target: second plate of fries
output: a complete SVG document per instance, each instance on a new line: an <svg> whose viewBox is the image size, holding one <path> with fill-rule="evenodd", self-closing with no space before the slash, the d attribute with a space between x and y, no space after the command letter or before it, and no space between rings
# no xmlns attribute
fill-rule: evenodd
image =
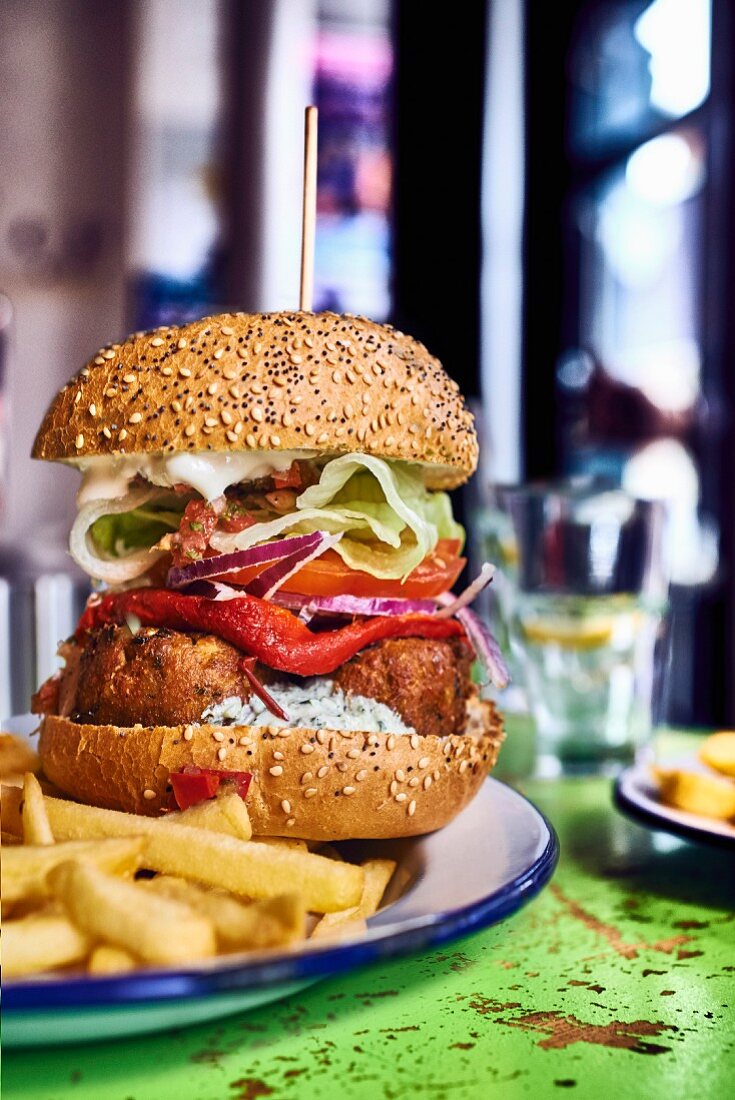
<svg viewBox="0 0 735 1100"><path fill-rule="evenodd" d="M541 814L519 794L490 779L475 800L453 823L429 836L409 840L316 845L301 840L253 836L245 802L232 790L196 807L154 819L78 804L49 789L34 773L34 758L7 740L0 749L14 765L5 771L2 793L3 1037L7 1045L36 1045L126 1035L210 1019L286 996L304 984L376 959L420 949L504 918L536 893L552 875L557 853L556 839ZM33 721L19 720L15 731L23 734Z"/></svg>
<svg viewBox="0 0 735 1100"><path fill-rule="evenodd" d="M615 792L616 801L622 809L654 826L695 840L735 847L735 731L718 731L703 739L696 753L670 764L638 764L626 770L618 780Z"/></svg>

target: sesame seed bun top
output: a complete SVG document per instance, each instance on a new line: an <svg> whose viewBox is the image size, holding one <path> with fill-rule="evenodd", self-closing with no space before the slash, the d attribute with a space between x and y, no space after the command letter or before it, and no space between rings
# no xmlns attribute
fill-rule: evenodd
<svg viewBox="0 0 735 1100"><path fill-rule="evenodd" d="M390 327L359 317L330 313L282 312L257 314L227 313L183 325L134 334L121 343L102 348L53 400L34 442L33 458L74 462L86 457L244 450L304 450L336 455L358 451L384 458L403 459L424 464L425 482L429 488L451 488L462 484L476 469L478 449L474 423L457 386L422 344Z"/></svg>

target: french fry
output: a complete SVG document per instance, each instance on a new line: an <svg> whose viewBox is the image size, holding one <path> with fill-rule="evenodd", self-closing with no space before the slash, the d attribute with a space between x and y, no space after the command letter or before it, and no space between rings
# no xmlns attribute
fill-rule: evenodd
<svg viewBox="0 0 735 1100"><path fill-rule="evenodd" d="M735 819L735 783L723 776L654 767L652 771L659 784L662 799L671 805L687 812L721 820Z"/></svg>
<svg viewBox="0 0 735 1100"><path fill-rule="evenodd" d="M3 784L0 788L0 816L2 823L2 831L13 834L22 839L23 835L22 809L23 797L23 790L22 786Z"/></svg>
<svg viewBox="0 0 735 1100"><path fill-rule="evenodd" d="M215 951L215 934L211 922L193 911L186 905L168 898L158 897L134 883L117 878L88 864L71 861L56 866L48 875L50 888L62 902L76 925L95 939L103 939L152 963L173 963L211 956Z"/></svg>
<svg viewBox="0 0 735 1100"><path fill-rule="evenodd" d="M73 841L35 847L27 845L9 847L3 851L2 864L0 870L0 887L4 904L25 900L42 900L50 895L46 877L53 868L64 861L75 860L96 864L100 868L108 871L129 872L137 868L144 839L130 836L115 839Z"/></svg>
<svg viewBox="0 0 735 1100"><path fill-rule="evenodd" d="M225 894L210 890L176 877L160 876L145 882L145 887L163 895L184 902L211 920L215 928L220 946L225 950L263 949L286 945L304 939L305 909L303 900L298 893L288 893L247 905Z"/></svg>
<svg viewBox="0 0 735 1100"><path fill-rule="evenodd" d="M114 974L132 971L140 965L136 958L130 953L122 948L106 944L99 944L92 952L88 960L87 967L89 974Z"/></svg>
<svg viewBox="0 0 735 1100"><path fill-rule="evenodd" d="M3 977L19 977L79 962L88 955L92 945L90 938L64 915L46 914L42 912L21 919L5 921L3 925L2 948Z"/></svg>
<svg viewBox="0 0 735 1100"><path fill-rule="evenodd" d="M170 824L164 819L149 818L55 799L48 797L45 801L52 829L57 840L86 839L135 835L141 834L146 838L141 865L155 871L179 876L211 886L221 887L237 895L261 899L296 890L303 895L307 909L321 913L337 911L359 903L364 882L364 873L361 867L334 861L311 853L244 841L234 837L184 825Z"/></svg>
<svg viewBox="0 0 735 1100"><path fill-rule="evenodd" d="M735 777L735 731L720 731L706 738L699 750L699 757L701 761L723 775Z"/></svg>
<svg viewBox="0 0 735 1100"><path fill-rule="evenodd" d="M26 772L36 772L39 768L40 764L38 756L23 740L10 733L0 732L0 778L4 780L13 777L21 777Z"/></svg>
<svg viewBox="0 0 735 1100"><path fill-rule="evenodd" d="M289 838L265 836L256 836L252 838L254 843L265 844L276 847L289 848L296 850L307 851L308 847L306 841L295 838Z"/></svg>
<svg viewBox="0 0 735 1100"><path fill-rule="evenodd" d="M365 875L364 885L361 900L357 906L338 912L327 914L319 921L312 933L312 939L336 935L354 935L364 930L366 920L377 911L386 888L396 868L396 861L376 859L367 861L362 864Z"/></svg>
<svg viewBox="0 0 735 1100"><path fill-rule="evenodd" d="M248 841L252 835L252 829L246 805L243 799L235 791L227 791L214 798L192 806L183 811L175 811L166 815L165 822L186 825L232 835Z"/></svg>
<svg viewBox="0 0 735 1100"><path fill-rule="evenodd" d="M29 845L50 845L54 843L54 837L49 822L45 806L43 792L37 779L32 773L28 772L24 775L23 788L23 802L21 812L24 842Z"/></svg>

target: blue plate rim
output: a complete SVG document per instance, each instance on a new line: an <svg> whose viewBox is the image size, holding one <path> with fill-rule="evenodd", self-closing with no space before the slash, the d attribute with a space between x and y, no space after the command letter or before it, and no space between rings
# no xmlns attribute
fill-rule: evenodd
<svg viewBox="0 0 735 1100"><path fill-rule="evenodd" d="M486 896L460 908L421 916L398 926L368 929L368 936L355 941L326 945L319 950L286 954L274 958L264 957L210 969L144 970L134 976L129 973L112 977L79 977L49 980L29 980L3 983L3 1014L88 1007L119 1008L223 994L293 981L328 977L375 961L438 946L450 940L500 922L521 908L539 893L552 877L559 858L559 841L553 826L535 804L514 788L509 788L537 817L547 834L546 844L540 854L514 878Z"/></svg>

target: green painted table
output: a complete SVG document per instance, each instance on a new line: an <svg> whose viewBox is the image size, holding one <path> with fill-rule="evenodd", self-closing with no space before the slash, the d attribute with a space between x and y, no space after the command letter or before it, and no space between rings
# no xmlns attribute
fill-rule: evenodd
<svg viewBox="0 0 735 1100"><path fill-rule="evenodd" d="M550 1096L656 1098L702 1097L711 1100L735 1096L735 862L731 853L691 845L627 822L611 805L609 783L598 778L519 783L553 821L561 839L562 857L554 881L539 899L505 923L444 948L323 982L278 1004L217 1023L130 1041L6 1054L3 1063L3 1096L59 1100L251 1100L256 1097L367 1100L423 1096L456 1100ZM524 754L520 735L512 751L512 734L505 765L506 776Z"/></svg>

